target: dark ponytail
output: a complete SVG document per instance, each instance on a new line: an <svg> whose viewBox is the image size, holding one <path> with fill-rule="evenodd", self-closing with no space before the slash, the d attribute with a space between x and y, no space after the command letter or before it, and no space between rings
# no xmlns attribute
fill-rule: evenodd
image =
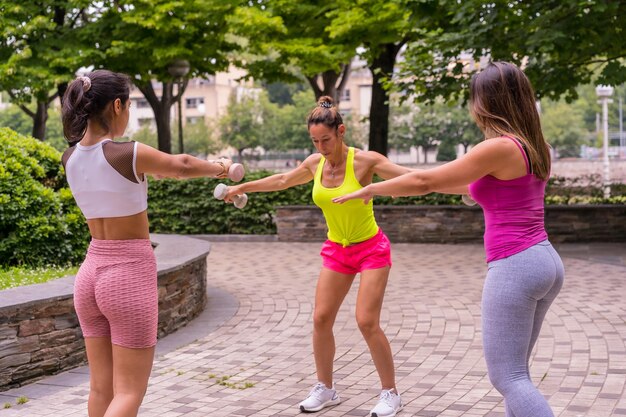
<svg viewBox="0 0 626 417"><path fill-rule="evenodd" d="M309 114L307 118L307 126L309 129L311 125L323 124L328 127L337 129L343 122L342 116L337 109L332 98L328 96L323 96L318 99L317 105Z"/></svg>
<svg viewBox="0 0 626 417"><path fill-rule="evenodd" d="M105 130L109 129L111 115L106 115L105 111L110 103L119 98L125 105L129 98L130 86L130 80L126 75L105 70L97 70L87 75L79 77L70 83L63 97L62 117L64 136L71 146L80 141L85 133L89 119L99 123Z"/></svg>

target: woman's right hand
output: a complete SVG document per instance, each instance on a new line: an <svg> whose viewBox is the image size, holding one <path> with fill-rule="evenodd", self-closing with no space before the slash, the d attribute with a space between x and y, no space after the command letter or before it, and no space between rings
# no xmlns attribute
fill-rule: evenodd
<svg viewBox="0 0 626 417"><path fill-rule="evenodd" d="M245 194L240 190L240 186L228 186L227 188L227 192L224 198L224 201L228 203L234 203L233 198L234 200L235 196Z"/></svg>

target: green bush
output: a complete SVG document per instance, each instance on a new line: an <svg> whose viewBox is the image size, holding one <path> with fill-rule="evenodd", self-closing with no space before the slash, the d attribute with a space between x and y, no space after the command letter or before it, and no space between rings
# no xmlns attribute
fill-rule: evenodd
<svg viewBox="0 0 626 417"><path fill-rule="evenodd" d="M78 262L84 255L89 239L88 231L84 219L67 188L60 161L60 153L48 145L30 137L22 136L7 128L1 128L0 133L0 265L6 266L15 265L65 265Z"/></svg>
<svg viewBox="0 0 626 417"><path fill-rule="evenodd" d="M149 214L152 232L161 233L204 234L272 234L277 232L273 219L276 206L287 205L313 205L311 196L312 182L301 186L279 192L250 194L247 206L242 210L236 209L233 205L214 199L213 190L220 180L203 178L185 181L173 180L151 181L149 196ZM626 204L625 192L626 186L622 184L613 184L612 189L613 197L605 200L602 196L602 189L590 178L567 179L557 177L550 180L545 199L546 204ZM433 193L423 196L394 198L386 197L376 197L374 203L378 205L462 205L461 196ZM272 175L271 171L257 171L247 173L245 180L250 181Z"/></svg>
<svg viewBox="0 0 626 417"><path fill-rule="evenodd" d="M214 198L213 191L216 185L221 182L232 184L228 181L205 178L189 180L168 180L150 181L148 206L151 230L157 233L210 234L274 234L276 230L273 218L275 205L312 205L311 193L312 183L277 192L251 194L245 208L241 210ZM246 173L245 181L249 181L265 177L274 173L267 171Z"/></svg>
<svg viewBox="0 0 626 417"><path fill-rule="evenodd" d="M242 211L230 204L226 204L213 198L213 190L219 182L231 183L227 181L201 178L190 180L168 180L151 181L149 188L149 216L152 231L158 233L207 234L272 234L277 232L273 219L276 206L287 205L312 205L312 182L300 186L277 192L251 194L246 207ZM460 204L460 196L432 194L427 196L394 199L382 197L375 200L375 204ZM274 174L269 171L247 172L245 182L259 179Z"/></svg>

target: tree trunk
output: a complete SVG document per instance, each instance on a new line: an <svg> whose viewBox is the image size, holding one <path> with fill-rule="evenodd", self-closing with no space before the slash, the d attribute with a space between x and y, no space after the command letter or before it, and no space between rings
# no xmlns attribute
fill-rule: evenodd
<svg viewBox="0 0 626 417"><path fill-rule="evenodd" d="M46 137L46 124L48 117L48 103L39 101L37 103L37 108L35 113L33 116L33 125L32 136L42 141L44 141Z"/></svg>
<svg viewBox="0 0 626 417"><path fill-rule="evenodd" d="M136 84L139 89L152 107L155 118L157 128L158 148L161 152L172 153L171 109L172 104L182 97L187 85L187 80L184 81L182 89L173 96L173 88L174 82L169 81L161 83L163 87L161 98L157 97L151 81Z"/></svg>
<svg viewBox="0 0 626 417"><path fill-rule="evenodd" d="M339 107L340 99L347 83L350 74L351 64L342 64L342 69L340 74L331 70L316 75L311 77L306 77L313 90L315 95L316 101L323 96L329 96L333 98L336 107ZM321 78L321 87L318 81L319 81Z"/></svg>
<svg viewBox="0 0 626 417"><path fill-rule="evenodd" d="M389 94L384 88L381 82L383 77L391 77L394 68L396 57L403 43L397 44L388 44L382 45L381 53L374 59L369 67L373 75L372 94L369 121L370 125L369 142L369 150L378 152L386 156L388 151L388 142L389 120L390 109L389 102Z"/></svg>

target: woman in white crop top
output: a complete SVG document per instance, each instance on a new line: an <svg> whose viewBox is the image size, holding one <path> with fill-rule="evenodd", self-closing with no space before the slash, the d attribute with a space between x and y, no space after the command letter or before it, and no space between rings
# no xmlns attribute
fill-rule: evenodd
<svg viewBox="0 0 626 417"><path fill-rule="evenodd" d="M232 162L226 159L215 162L209 162L187 155L171 155L139 143L113 141L123 135L129 120L129 79L125 75L104 70L97 70L70 83L63 99L62 117L65 136L72 146L64 153L62 159L70 188L78 205L86 218L92 239L85 259L75 279L74 302L84 337L90 370L90 389L88 412L90 417L136 417L146 390L153 362L157 331L158 309L156 262L150 242L147 211L147 174L171 178L226 177Z"/></svg>

